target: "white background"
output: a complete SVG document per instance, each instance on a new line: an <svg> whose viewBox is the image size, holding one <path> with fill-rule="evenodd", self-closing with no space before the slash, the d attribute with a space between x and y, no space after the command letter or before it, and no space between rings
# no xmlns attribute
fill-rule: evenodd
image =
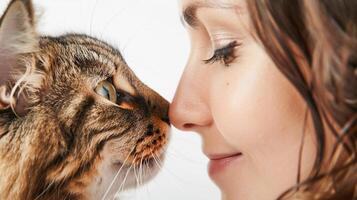
<svg viewBox="0 0 357 200"><path fill-rule="evenodd" d="M172 0L44 0L34 0L39 16L38 28L41 33L53 36L71 32L84 33L106 41L120 50L128 63L141 80L171 101L189 53L189 41L186 33L180 21L180 10L177 1ZM206 168L207 159L201 154L200 139L195 133L183 133L173 128L171 141L166 161L160 174L152 181L141 189L128 192L120 199L149 200L216 200L220 198L218 190L210 181L207 175ZM8 0L0 0L0 7L2 12Z"/></svg>

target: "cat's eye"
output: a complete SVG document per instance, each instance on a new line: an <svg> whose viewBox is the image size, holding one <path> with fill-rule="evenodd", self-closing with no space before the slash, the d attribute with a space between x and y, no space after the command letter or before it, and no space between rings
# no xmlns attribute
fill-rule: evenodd
<svg viewBox="0 0 357 200"><path fill-rule="evenodd" d="M107 81L103 81L99 83L95 89L95 92L100 95L114 103L118 102L117 101L117 93L115 88L114 85Z"/></svg>

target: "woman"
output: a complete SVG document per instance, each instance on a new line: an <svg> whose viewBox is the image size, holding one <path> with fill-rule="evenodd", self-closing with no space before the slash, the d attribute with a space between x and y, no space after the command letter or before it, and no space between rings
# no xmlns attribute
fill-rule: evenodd
<svg viewBox="0 0 357 200"><path fill-rule="evenodd" d="M252 0L248 1L238 0L230 1L182 0L183 20L191 39L191 54L171 106L170 117L173 124L181 130L198 132L203 140L203 151L210 160L209 173L211 178L221 190L223 199L229 200L296 199L357 199L356 182L357 88L357 1L345 0L313 1L307 0Z"/></svg>

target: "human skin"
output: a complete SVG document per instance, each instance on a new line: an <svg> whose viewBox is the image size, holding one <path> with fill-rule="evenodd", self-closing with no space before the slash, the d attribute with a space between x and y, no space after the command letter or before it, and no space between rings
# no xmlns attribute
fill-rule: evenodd
<svg viewBox="0 0 357 200"><path fill-rule="evenodd" d="M174 126L182 130L196 132L202 137L202 148L205 155L211 160L209 170L210 177L222 192L222 199L229 200L243 199L248 200L268 200L275 199L283 192L296 184L299 170L299 152L303 138L304 142L301 159L301 179L306 178L311 171L315 158L315 142L311 120L306 114L307 108L306 104L294 87L277 68L259 43L254 38L249 19L249 14L244 1L235 1L234 6L227 8L217 7L217 5L201 6L208 1L200 0L181 0L181 6L182 12L193 5L199 6L194 13L198 21L193 27L185 23L191 42L191 52L170 109L170 118ZM234 47L234 60L226 66L222 61L207 63L203 61L211 57L216 49L219 49L234 41L241 45ZM219 1L218 5L223 5L224 1Z"/></svg>

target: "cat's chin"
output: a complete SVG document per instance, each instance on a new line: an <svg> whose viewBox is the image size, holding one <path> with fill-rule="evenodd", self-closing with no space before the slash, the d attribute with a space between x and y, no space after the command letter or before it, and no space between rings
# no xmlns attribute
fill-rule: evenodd
<svg viewBox="0 0 357 200"><path fill-rule="evenodd" d="M124 189L128 189L133 187L137 187L142 185L146 183L152 179L157 175L160 170L164 158L164 154L163 154L158 158L150 158L143 160L138 163L134 164L128 164L124 166L123 165L122 163L115 163L114 165L117 170L121 170L124 171L119 173L124 173L125 170L125 175L123 181L126 181L124 188Z"/></svg>
<svg viewBox="0 0 357 200"><path fill-rule="evenodd" d="M157 158L150 158L140 161L139 164L128 164L124 165L119 162L111 162L109 163L104 161L98 169L99 176L96 176L93 181L89 186L86 191L86 195L87 199L103 199L104 195L106 199L112 199L116 196L120 196L120 192L125 190L139 187L145 184L155 177L158 173L163 163L161 162L164 160L165 154L163 153Z"/></svg>
<svg viewBox="0 0 357 200"><path fill-rule="evenodd" d="M137 164L128 166L128 165L124 166L125 170L128 174L126 178L126 183L124 188L122 189L130 189L135 187L139 187L145 184L155 177L158 173L163 163L153 158L149 158L142 161L141 164ZM164 155L160 156L161 161L164 159Z"/></svg>

